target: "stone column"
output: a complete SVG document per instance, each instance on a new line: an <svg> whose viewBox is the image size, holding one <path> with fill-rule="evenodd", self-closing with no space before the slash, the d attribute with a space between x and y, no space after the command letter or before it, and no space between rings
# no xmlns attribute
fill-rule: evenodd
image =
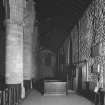
<svg viewBox="0 0 105 105"><path fill-rule="evenodd" d="M23 63L24 67L24 80L31 80L32 76L32 45L31 47L32 43L32 35L30 35L30 30L26 28L24 28L24 45L23 58L24 56L23 60L24 64Z"/></svg>
<svg viewBox="0 0 105 105"><path fill-rule="evenodd" d="M29 92L32 87L31 83L32 84L33 71L35 67L35 65L33 69L33 62L34 60L32 59L35 59L33 55L33 42L35 45L35 40L36 42L35 38L33 41L34 36L35 36L34 32L35 16L35 2L34 4L33 0L28 0L26 3L26 8L24 10L24 35L23 40L24 44L23 48L24 46L23 55L23 64L24 70L23 68L24 83L26 91L26 95L28 95Z"/></svg>
<svg viewBox="0 0 105 105"><path fill-rule="evenodd" d="M14 84L14 86L20 84L21 84L21 98L24 98L24 94L23 79L23 11L25 0L6 0L5 2L6 14L7 12L5 21L6 25L6 74L5 72L6 78L6 84L9 85L13 86Z"/></svg>

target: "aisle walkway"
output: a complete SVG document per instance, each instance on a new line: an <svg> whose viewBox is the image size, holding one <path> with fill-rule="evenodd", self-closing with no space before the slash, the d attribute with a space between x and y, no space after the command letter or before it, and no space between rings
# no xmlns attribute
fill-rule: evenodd
<svg viewBox="0 0 105 105"><path fill-rule="evenodd" d="M83 97L77 95L73 93L72 93L67 96L41 96L41 94L40 93L36 91L32 91L30 95L28 96L26 100L23 101L22 105L93 105L90 101Z"/></svg>

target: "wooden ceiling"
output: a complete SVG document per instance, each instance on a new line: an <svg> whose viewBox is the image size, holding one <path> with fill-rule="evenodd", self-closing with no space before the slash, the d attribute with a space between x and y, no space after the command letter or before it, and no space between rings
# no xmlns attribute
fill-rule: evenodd
<svg viewBox="0 0 105 105"><path fill-rule="evenodd" d="M42 46L49 49L53 51L56 51L58 47L62 42L69 34L74 25L76 24L82 15L85 10L91 2L93 0L36 0L37 19L39 20L39 38L40 46Z"/></svg>

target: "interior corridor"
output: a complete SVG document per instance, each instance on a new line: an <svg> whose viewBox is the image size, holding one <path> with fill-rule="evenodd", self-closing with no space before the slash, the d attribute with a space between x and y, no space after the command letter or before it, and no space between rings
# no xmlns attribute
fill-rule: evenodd
<svg viewBox="0 0 105 105"><path fill-rule="evenodd" d="M0 105L62 105L105 105L105 0L0 0Z"/></svg>

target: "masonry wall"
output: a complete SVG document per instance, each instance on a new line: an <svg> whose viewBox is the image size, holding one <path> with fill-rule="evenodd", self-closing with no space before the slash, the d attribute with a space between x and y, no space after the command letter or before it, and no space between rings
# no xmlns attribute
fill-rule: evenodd
<svg viewBox="0 0 105 105"><path fill-rule="evenodd" d="M105 79L102 78L105 78L103 74L105 74L105 69L104 71L105 63L105 55L104 51L105 35L105 30L104 25L105 21L104 17L105 18L104 14L105 10L104 5L104 0L96 0L92 2L84 13L80 20L79 21L74 27L71 33L73 43L72 48L72 52L73 54L72 59L74 64L77 63L78 60L80 66L81 62L85 64L88 64L87 75L87 80L85 80L90 82L90 89L94 89L96 85L98 76L97 75L98 71L101 76L100 79L100 86L98 86L103 88L103 82L105 86Z"/></svg>

